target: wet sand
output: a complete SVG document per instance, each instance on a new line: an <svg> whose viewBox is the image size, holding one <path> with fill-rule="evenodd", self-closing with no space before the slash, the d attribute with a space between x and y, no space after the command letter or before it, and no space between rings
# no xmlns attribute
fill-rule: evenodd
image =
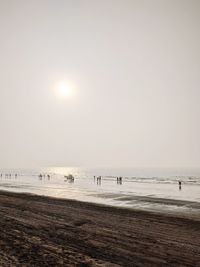
<svg viewBox="0 0 200 267"><path fill-rule="evenodd" d="M140 266L144 267L165 266L171 267L176 266L192 266L190 267L200 266L200 216L190 217L189 215L178 213L173 215L166 212L155 213L151 212L112 207L70 200L66 200L39 196L6 192L0 191L0 266L4 267L25 266L119 266Z"/></svg>

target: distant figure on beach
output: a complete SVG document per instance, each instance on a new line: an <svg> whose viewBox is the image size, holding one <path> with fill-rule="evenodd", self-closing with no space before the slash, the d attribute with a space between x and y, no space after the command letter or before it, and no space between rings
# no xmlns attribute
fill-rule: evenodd
<svg viewBox="0 0 200 267"><path fill-rule="evenodd" d="M98 176L97 179L97 185L101 185L101 176Z"/></svg>
<svg viewBox="0 0 200 267"><path fill-rule="evenodd" d="M121 186L122 182L122 177L117 177L117 184L120 184Z"/></svg>
<svg viewBox="0 0 200 267"><path fill-rule="evenodd" d="M96 178L94 175L94 183L96 179Z"/></svg>
<svg viewBox="0 0 200 267"><path fill-rule="evenodd" d="M50 179L50 175L48 173L47 177L49 181Z"/></svg>
<svg viewBox="0 0 200 267"><path fill-rule="evenodd" d="M71 174L68 175L63 177L66 179L63 181L67 182L68 181L70 183L74 183L74 176Z"/></svg>
<svg viewBox="0 0 200 267"><path fill-rule="evenodd" d="M17 178L17 174L15 174L15 180Z"/></svg>
<svg viewBox="0 0 200 267"><path fill-rule="evenodd" d="M38 176L40 181L41 179L42 181L42 174L41 174Z"/></svg>
<svg viewBox="0 0 200 267"><path fill-rule="evenodd" d="M182 186L182 185L181 181L177 182L179 183L179 190L181 190Z"/></svg>

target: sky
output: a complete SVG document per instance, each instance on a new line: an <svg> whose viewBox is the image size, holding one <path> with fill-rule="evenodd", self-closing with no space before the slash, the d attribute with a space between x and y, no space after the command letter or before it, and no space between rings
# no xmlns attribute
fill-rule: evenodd
<svg viewBox="0 0 200 267"><path fill-rule="evenodd" d="M115 167L198 167L200 163L200 48L200 0L195 0L0 0L0 156L0 167L46 167L50 166ZM72 94L65 97L60 95L57 84L62 81L71 85Z"/></svg>

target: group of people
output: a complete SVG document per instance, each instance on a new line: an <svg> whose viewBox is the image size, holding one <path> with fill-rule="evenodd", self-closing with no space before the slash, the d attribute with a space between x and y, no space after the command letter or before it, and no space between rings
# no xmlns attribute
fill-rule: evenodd
<svg viewBox="0 0 200 267"><path fill-rule="evenodd" d="M102 177L100 176L96 176L98 177L94 176L94 182L97 182L97 185L100 185L101 183ZM122 184L122 177L120 176L121 177L117 177L117 184Z"/></svg>
<svg viewBox="0 0 200 267"><path fill-rule="evenodd" d="M0 177L1 178L5 177L7 179L11 179L13 176L16 180L18 176L18 174L17 173L13 174L9 173L11 174L2 174L1 172ZM63 177L66 179L63 181L73 183L74 181L74 176L71 174L68 175ZM51 177L49 174L41 174L41 173L38 175L39 179L40 180L47 178L49 181ZM94 182L97 182L97 185L101 185L102 176L94 176ZM122 183L122 177L120 176L118 177L116 177L117 183L121 185ZM183 189L182 188L182 183L179 179L178 183L179 187L179 190Z"/></svg>
<svg viewBox="0 0 200 267"><path fill-rule="evenodd" d="M97 182L98 185L102 184L101 183L102 177L100 176L96 176L98 177L94 176L94 182ZM122 182L122 177L120 176L115 178L117 179L117 184L120 184L121 186ZM180 181L178 181L179 189L180 191L182 188L182 182Z"/></svg>
<svg viewBox="0 0 200 267"><path fill-rule="evenodd" d="M65 182L74 183L74 176L71 174L68 175L63 177L66 179L64 180Z"/></svg>
<svg viewBox="0 0 200 267"><path fill-rule="evenodd" d="M95 175L94 178L94 182L97 181L97 185L100 185L101 183L101 181L102 177L100 176L96 177Z"/></svg>
<svg viewBox="0 0 200 267"><path fill-rule="evenodd" d="M122 184L122 177L120 176L121 177L117 177L117 184Z"/></svg>
<svg viewBox="0 0 200 267"><path fill-rule="evenodd" d="M5 174L5 178L7 179L7 178L11 179L13 175L15 178L16 179L18 175L16 174ZM3 174L1 172L0 177L3 178Z"/></svg>
<svg viewBox="0 0 200 267"><path fill-rule="evenodd" d="M38 178L39 176L39 180L42 180L44 178L45 180L46 176L49 181L51 177L48 173L47 175L43 174L39 174Z"/></svg>

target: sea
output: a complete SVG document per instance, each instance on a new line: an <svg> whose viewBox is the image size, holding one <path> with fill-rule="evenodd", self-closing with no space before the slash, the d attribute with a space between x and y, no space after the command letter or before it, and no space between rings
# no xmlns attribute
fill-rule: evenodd
<svg viewBox="0 0 200 267"><path fill-rule="evenodd" d="M200 214L200 169L172 168L89 168L67 167L52 167L50 168L26 169L0 169L0 190L28 193L59 198L70 199L114 206L125 208L130 208L154 211L181 212ZM74 175L74 180L65 178L70 174ZM120 182L117 177L122 177ZM102 179L97 179L100 175ZM180 180L181 186L179 184Z"/></svg>

